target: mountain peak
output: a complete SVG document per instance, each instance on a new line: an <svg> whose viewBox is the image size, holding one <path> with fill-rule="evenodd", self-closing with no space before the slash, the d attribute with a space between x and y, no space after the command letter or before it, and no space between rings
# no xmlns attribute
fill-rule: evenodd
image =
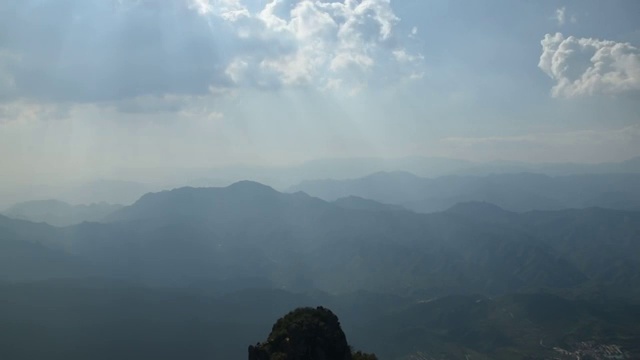
<svg viewBox="0 0 640 360"><path fill-rule="evenodd" d="M263 215L269 213L272 209L280 208L289 200L293 201L291 195L281 193L266 185L251 181L240 181L225 187L208 187L202 188L184 187L162 192L146 194L135 203L116 212L109 217L108 221L130 220L145 218L165 218L180 217L203 218L225 218L235 214L259 213Z"/></svg>
<svg viewBox="0 0 640 360"><path fill-rule="evenodd" d="M337 360L376 359L375 355L364 354L359 352L352 355L351 348L347 342L346 336L341 327L338 317L331 311L323 307L309 308L299 308L290 312L275 323L266 342L259 343L255 346L249 346L249 360L295 359L318 360Z"/></svg>
<svg viewBox="0 0 640 360"><path fill-rule="evenodd" d="M236 191L260 191L274 193L278 191L269 186L258 182L247 180L243 180L233 183L225 188Z"/></svg>

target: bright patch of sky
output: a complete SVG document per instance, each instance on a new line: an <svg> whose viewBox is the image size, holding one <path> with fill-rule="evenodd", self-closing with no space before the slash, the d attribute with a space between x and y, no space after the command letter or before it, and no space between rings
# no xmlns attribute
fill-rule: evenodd
<svg viewBox="0 0 640 360"><path fill-rule="evenodd" d="M420 155L454 157L475 160L569 161L586 162L623 160L640 154L640 2L633 0L508 1L416 0L123 0L101 1L71 0L28 0L0 2L0 163L5 183L41 177L107 176L117 167L202 167L233 163L288 164L324 157Z"/></svg>

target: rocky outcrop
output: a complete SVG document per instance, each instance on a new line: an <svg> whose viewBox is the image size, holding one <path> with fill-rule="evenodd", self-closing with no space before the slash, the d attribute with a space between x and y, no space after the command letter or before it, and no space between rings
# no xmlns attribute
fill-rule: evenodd
<svg viewBox="0 0 640 360"><path fill-rule="evenodd" d="M277 321L273 327L267 341L249 347L249 360L354 360L345 335L341 328L338 317L328 309L321 307L316 308L299 308L289 313ZM363 356L359 352L357 357ZM368 359L375 359L374 355Z"/></svg>

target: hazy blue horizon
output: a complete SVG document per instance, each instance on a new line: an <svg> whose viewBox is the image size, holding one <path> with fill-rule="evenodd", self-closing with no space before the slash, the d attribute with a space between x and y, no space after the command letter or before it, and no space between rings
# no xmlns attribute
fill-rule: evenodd
<svg viewBox="0 0 640 360"><path fill-rule="evenodd" d="M0 0L0 334L0 359L99 360L103 359L396 360L421 359L640 359L640 261L640 0Z"/></svg>
<svg viewBox="0 0 640 360"><path fill-rule="evenodd" d="M411 1L176 0L166 1L117 0L100 2L72 0L56 1L4 1L0 6L0 163L3 172L0 188L83 179L121 179L129 168L152 177L157 169L211 168L239 164L283 166L324 158L429 156L478 161L570 162L591 163L622 161L640 155L640 21L640 3L633 1L559 1L517 2L492 0L470 3L457 0Z"/></svg>

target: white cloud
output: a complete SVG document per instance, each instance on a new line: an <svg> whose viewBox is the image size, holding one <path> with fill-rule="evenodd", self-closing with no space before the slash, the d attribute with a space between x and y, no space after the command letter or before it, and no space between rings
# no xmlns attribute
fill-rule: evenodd
<svg viewBox="0 0 640 360"><path fill-rule="evenodd" d="M401 63L409 63L418 61L422 61L424 58L421 54L415 55L410 54L404 49L397 49L399 50L394 50L392 53L397 61Z"/></svg>
<svg viewBox="0 0 640 360"><path fill-rule="evenodd" d="M346 70L352 67L358 68L364 70L374 65L374 60L369 56L365 54L356 52L343 52L336 55L331 61L330 66L331 71L337 72L342 70Z"/></svg>
<svg viewBox="0 0 640 360"><path fill-rule="evenodd" d="M377 82L411 79L422 72L423 58L411 52L395 34L396 25L400 20L393 11L390 0L273 0L269 1L227 0L187 0L165 1L119 0L114 2L63 1L59 6L31 6L26 2L0 2L0 23L6 32L0 41L0 104L20 100L49 103L88 104L112 104L121 101L123 110L148 109L157 105L157 111L178 108L172 96L211 96L208 89L240 90L246 87L269 89L291 86L306 86L322 89L336 86L338 80L345 91Z"/></svg>
<svg viewBox="0 0 640 360"><path fill-rule="evenodd" d="M322 89L335 86L335 79L341 79L343 85L349 82L359 86L370 76L376 75L374 69L380 63L380 59L395 58L396 71L404 72L406 79L419 70L423 57L412 54L392 41L394 25L400 20L394 13L388 0L367 0L361 1L347 0L343 2L311 0L294 1L290 0L275 0L266 4L262 10L253 15L251 25L254 29L246 32L253 34L252 40L257 42L253 54L238 54L227 66L226 72L236 84L251 82L255 85L264 86L312 85ZM260 48L270 50L259 52Z"/></svg>
<svg viewBox="0 0 640 360"><path fill-rule="evenodd" d="M188 7L197 11L201 15L205 15L214 14L221 17L226 20L231 21L236 21L242 18L250 16L249 12L246 7L242 4L240 0L189 0Z"/></svg>
<svg viewBox="0 0 640 360"><path fill-rule="evenodd" d="M557 97L573 97L598 94L614 94L634 90L640 90L640 50L631 44L590 38L578 38L571 36L566 38L560 33L547 34L541 42L543 52L537 66L556 82L552 89L552 96Z"/></svg>
<svg viewBox="0 0 640 360"><path fill-rule="evenodd" d="M554 18L557 22L558 25L561 26L565 24L566 18L566 9L565 7L561 7L561 8L556 9Z"/></svg>
<svg viewBox="0 0 640 360"><path fill-rule="evenodd" d="M25 122L41 120L61 119L68 116L70 110L69 106L62 104L34 102L23 100L17 100L9 102L0 103L0 124L12 122Z"/></svg>
<svg viewBox="0 0 640 360"><path fill-rule="evenodd" d="M566 7L563 6L563 7L556 9L551 19L552 20L556 21L556 22L558 26L562 26L566 24L568 19L570 23L574 24L577 23L577 18L575 14L573 14L569 15L567 11Z"/></svg>
<svg viewBox="0 0 640 360"><path fill-rule="evenodd" d="M233 82L238 83L244 80L244 74L249 65L247 61L239 58L235 58L226 68L225 73L230 77Z"/></svg>
<svg viewBox="0 0 640 360"><path fill-rule="evenodd" d="M213 4L208 0L192 0L188 5L190 9L196 9L199 14L203 15L208 14L213 12Z"/></svg>
<svg viewBox="0 0 640 360"><path fill-rule="evenodd" d="M329 79L328 79L324 89L322 90L331 91L340 90L342 87L342 82L344 82L340 79L337 79L331 78Z"/></svg>

